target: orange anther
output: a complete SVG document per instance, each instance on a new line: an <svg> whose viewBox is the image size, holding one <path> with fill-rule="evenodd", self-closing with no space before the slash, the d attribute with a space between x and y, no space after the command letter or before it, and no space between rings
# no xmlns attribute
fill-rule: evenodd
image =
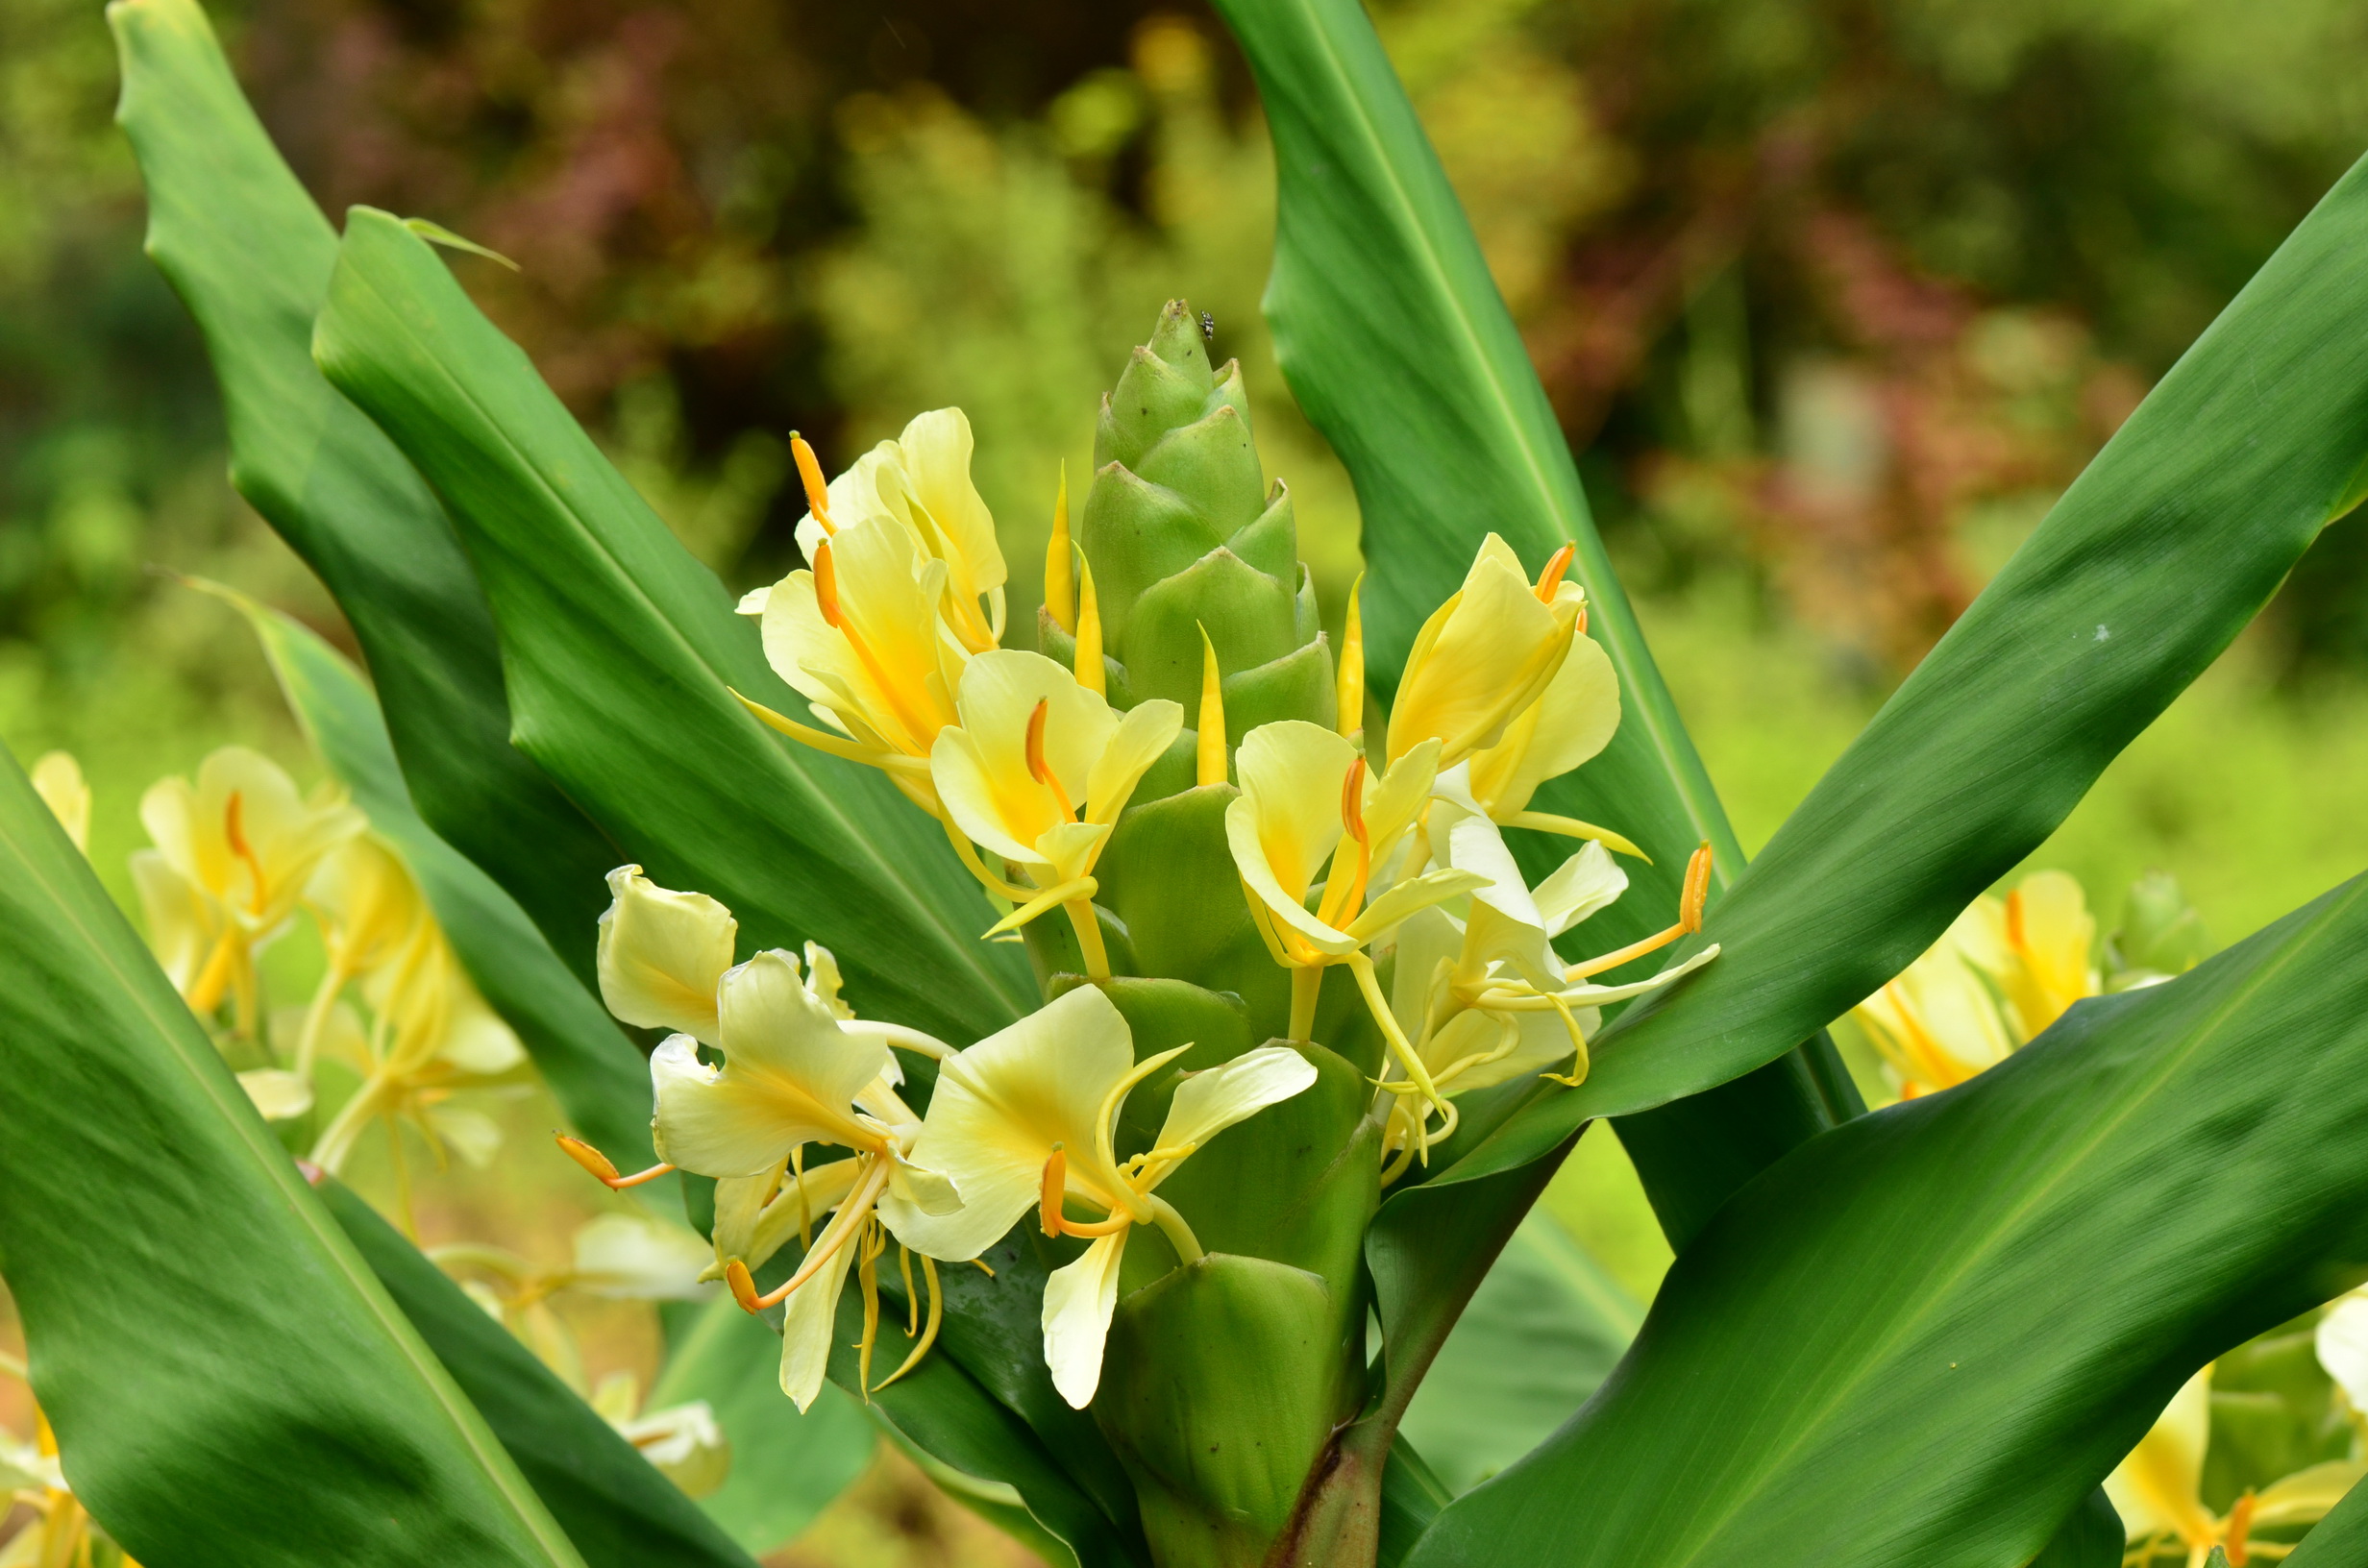
<svg viewBox="0 0 2368 1568"><path fill-rule="evenodd" d="M1362 811L1362 795L1367 772L1366 759L1361 754L1353 760L1344 781L1341 801L1341 814L1345 831L1360 845L1366 844L1368 837Z"/></svg>
<svg viewBox="0 0 2368 1568"><path fill-rule="evenodd" d="M762 1306L749 1269L742 1260L733 1257L727 1264L726 1280L734 1298L744 1311L752 1314L760 1311Z"/></svg>
<svg viewBox="0 0 2368 1568"><path fill-rule="evenodd" d="M1055 1144L1044 1166L1040 1193L1040 1224L1045 1236L1056 1237L1063 1234L1062 1203L1066 1178L1065 1145Z"/></svg>
<svg viewBox="0 0 2368 1568"><path fill-rule="evenodd" d="M555 1139L561 1150L593 1176L613 1189L622 1189L646 1184L673 1171L675 1167L671 1164L661 1163L630 1176L621 1175L612 1162L597 1148L584 1140L563 1133L555 1133Z"/></svg>
<svg viewBox="0 0 2368 1568"><path fill-rule="evenodd" d="M1701 929L1714 856L1708 844L1704 842L1690 857L1687 870L1681 902L1680 926L1687 935Z"/></svg>
<svg viewBox="0 0 2368 1568"><path fill-rule="evenodd" d="M1044 739L1048 719L1049 698L1041 699L1032 711L1025 729L1024 755L1031 776L1051 792L1064 818L1072 821L1075 818L1074 808L1058 774L1052 770L1045 753Z"/></svg>
<svg viewBox="0 0 2368 1568"><path fill-rule="evenodd" d="M1579 635L1585 635L1588 625L1588 607L1583 601L1580 606L1574 627L1574 634Z"/></svg>
<svg viewBox="0 0 2368 1568"><path fill-rule="evenodd" d="M826 483L814 451L799 432L791 431L792 452L812 514L826 536L835 533L835 527L829 516Z"/></svg>
<svg viewBox="0 0 2368 1568"><path fill-rule="evenodd" d="M2224 1545L2231 1568L2245 1568L2249 1556L2248 1546L2249 1533L2257 1503L2257 1495L2249 1490L2235 1501L2228 1517Z"/></svg>
<svg viewBox="0 0 2368 1568"><path fill-rule="evenodd" d="M813 562L815 588L820 611L826 624L834 628L841 628L841 618L838 599L834 558L829 543L826 540L818 544Z"/></svg>
<svg viewBox="0 0 2368 1568"><path fill-rule="evenodd" d="M1536 596L1542 603L1551 604L1575 551L1575 545L1566 543L1550 559L1542 573L1535 589Z"/></svg>

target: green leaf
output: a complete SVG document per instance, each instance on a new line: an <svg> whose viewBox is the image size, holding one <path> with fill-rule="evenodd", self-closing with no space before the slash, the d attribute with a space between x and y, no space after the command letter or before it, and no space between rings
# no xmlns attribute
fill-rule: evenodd
<svg viewBox="0 0 2368 1568"><path fill-rule="evenodd" d="M1609 1374L1640 1325L1644 1311L1602 1266L1552 1221L1533 1212L1516 1232L1456 1322L1400 1424L1399 1442L1411 1438L1433 1473L1454 1492L1462 1492L1520 1458L1578 1410Z"/></svg>
<svg viewBox="0 0 2368 1568"><path fill-rule="evenodd" d="M2102 1487L2089 1494L2028 1568L2122 1568L2127 1542L2124 1525Z"/></svg>
<svg viewBox="0 0 2368 1568"><path fill-rule="evenodd" d="M2344 176L2143 403L2026 543L1794 813L1684 948L1718 942L1721 957L1680 986L1632 1006L1598 1041L1591 1079L1571 1095L1542 1101L1530 1141L1549 1141L1588 1115L1625 1113L1700 1090L1766 1061L1876 990L1930 944L1969 901L2040 845L2115 755L2219 654L2266 601L2322 527L2359 499L2368 439L2368 279L2355 261L2368 244L2368 162Z"/></svg>
<svg viewBox="0 0 2368 1568"><path fill-rule="evenodd" d="M0 1091L0 1258L28 1338L33 1388L57 1430L73 1489L133 1555L148 1561L272 1565L457 1563L578 1568L581 1561L485 1425L376 1280L260 1119L218 1054L12 761L0 764L0 1035L10 1054Z"/></svg>
<svg viewBox="0 0 2368 1568"><path fill-rule="evenodd" d="M1960 1089L1887 1109L1815 1138L1743 1189L1675 1263L1629 1357L1579 1417L1523 1461L1445 1508L1408 1560L1420 1568L1461 1564L1887 1568L1900 1563L2022 1564L2044 1548L2193 1371L2217 1355L2343 1289L2368 1262L2368 879L2356 879L2175 982L2080 1003L2038 1041Z"/></svg>
<svg viewBox="0 0 2368 1568"><path fill-rule="evenodd" d="M514 346L482 317L426 243L386 213L356 208L315 337L315 353L331 381L372 416L435 487L462 529L497 615L517 741L658 883L710 893L735 912L744 950L816 939L836 952L857 1008L967 1042L1035 1005L1021 955L978 940L996 918L931 821L874 771L795 747L762 728L731 693L801 715L805 707L765 664L755 628L604 458Z"/></svg>
<svg viewBox="0 0 2368 1568"><path fill-rule="evenodd" d="M2348 1568L2368 1558L2368 1485L2356 1484L2340 1503L2306 1535L2295 1551L2283 1560L2283 1568Z"/></svg>
<svg viewBox="0 0 2368 1568"><path fill-rule="evenodd" d="M125 73L118 117L137 157L151 202L147 250L198 321L220 381L232 446L232 483L315 571L344 609L374 676L396 750L422 816L513 895L579 975L591 979L593 925L606 900L599 879L620 857L533 765L512 747L492 619L450 519L408 464L374 426L325 382L309 357L309 338L336 260L337 236L280 156L241 93L202 10L191 0L117 0L108 10Z"/></svg>
<svg viewBox="0 0 2368 1568"><path fill-rule="evenodd" d="M728 1540L715 1523L509 1333L352 1191L331 1179L316 1188L325 1206L408 1320L467 1396L591 1568L639 1568L657 1561L675 1568L752 1568L752 1559Z"/></svg>
<svg viewBox="0 0 2368 1568"><path fill-rule="evenodd" d="M378 704L364 676L335 649L294 620L219 585L197 583L238 609L253 627L308 740L381 834L398 848L480 991L518 1034L578 1131L632 1169L651 1161L651 1081L645 1060L602 1006L556 956L520 908L479 868L445 842L419 817L406 789Z"/></svg>
<svg viewBox="0 0 2368 1568"><path fill-rule="evenodd" d="M1459 585L1486 530L1500 532L1535 572L1566 542L1576 551L1568 575L1588 591L1591 629L1619 674L1623 722L1600 756L1540 792L1538 808L1613 826L1645 848L1653 864L1628 864L1630 893L1585 928L1601 951L1659 929L1672 919L1688 857L1699 842L1715 849L1714 889L1739 872L1744 859L1596 533L1565 439L1444 174L1358 0L1218 0L1254 70L1275 147L1279 188L1274 263L1265 306L1281 364L1303 409L1340 454L1355 481L1366 533L1365 620L1375 689L1390 687L1421 621ZM1829 1042L1814 1039L1821 1017L1782 1043L1811 1042L1790 1067L1766 1074L1719 1100L1666 1113L1633 1156L1677 1242L1739 1183L1794 1141L1863 1108ZM1524 831L1512 835L1533 877L1553 866L1574 845Z"/></svg>
<svg viewBox="0 0 2368 1568"><path fill-rule="evenodd" d="M726 1294L700 1307L689 1328L671 1342L668 1358L648 1397L653 1409L706 1400L732 1448L732 1465L723 1487L700 1503L750 1553L763 1555L787 1544L869 1466L879 1435L853 1401L830 1389L802 1416L781 1392L776 1373L781 1342L761 1317L749 1314Z"/></svg>

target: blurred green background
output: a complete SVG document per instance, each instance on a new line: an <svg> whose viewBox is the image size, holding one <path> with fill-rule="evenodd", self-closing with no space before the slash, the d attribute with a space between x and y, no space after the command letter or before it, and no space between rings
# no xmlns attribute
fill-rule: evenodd
<svg viewBox="0 0 2368 1568"><path fill-rule="evenodd" d="M2332 0L1397 0L1375 11L1582 461L1592 504L1747 847L1764 839L2129 410L2368 139L2368 11ZM796 564L785 432L802 429L834 470L921 408L961 404L1026 606L1062 463L1083 480L1096 400L1166 297L1188 295L1248 371L1269 465L1295 485L1306 548L1333 614L1358 565L1356 501L1344 474L1291 406L1257 313L1272 213L1270 159L1246 70L1205 10L1116 0L258 0L214 11L263 118L326 208L361 201L433 219L519 260L518 275L462 256L454 265L690 546L737 590ZM216 576L293 611L351 648L325 594L227 486L221 415L195 331L138 248L144 208L129 151L111 124L115 62L93 0L12 0L0 10L0 736L24 759L56 745L79 753L97 792L93 857L121 894L140 790L234 738L316 776L243 627L152 568ZM2330 527L2258 625L2122 759L2035 862L2080 874L2109 926L2131 877L2170 869L2225 943L2368 863L2368 527ZM870 1564L1008 1560L1009 1549L885 1467L784 1560ZM1642 1295L1666 1259L1608 1138L1591 1133L1551 1207Z"/></svg>

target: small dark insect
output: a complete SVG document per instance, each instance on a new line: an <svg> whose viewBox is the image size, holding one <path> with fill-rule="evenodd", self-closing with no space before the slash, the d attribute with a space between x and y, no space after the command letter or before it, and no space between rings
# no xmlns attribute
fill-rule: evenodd
<svg viewBox="0 0 2368 1568"><path fill-rule="evenodd" d="M1213 343L1217 325L1212 311L1204 310L1199 314L1199 323L1205 341Z"/></svg>

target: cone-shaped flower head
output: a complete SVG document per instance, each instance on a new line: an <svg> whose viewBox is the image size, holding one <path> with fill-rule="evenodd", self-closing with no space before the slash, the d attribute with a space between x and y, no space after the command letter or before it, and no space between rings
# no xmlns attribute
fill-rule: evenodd
<svg viewBox="0 0 2368 1568"><path fill-rule="evenodd" d="M939 1216L910 1210L898 1198L883 1204L893 1229L909 1243L940 1259L974 1258L1032 1209L1048 1233L1093 1237L1084 1256L1050 1274L1042 1315L1047 1363L1064 1399L1081 1409L1095 1395L1127 1234L1135 1224L1158 1224L1187 1262L1202 1255L1186 1223L1154 1190L1168 1175L1221 1131L1314 1084L1318 1072L1304 1057L1283 1046L1265 1046L1184 1079L1150 1151L1122 1163L1113 1150L1113 1128L1129 1090L1178 1055L1184 1046L1137 1062L1126 1019L1098 988L1084 985L945 1063L913 1157L949 1175L963 1198L960 1210ZM1099 1212L1082 1220L1068 1215L1071 1202Z"/></svg>
<svg viewBox="0 0 2368 1568"><path fill-rule="evenodd" d="M1389 723L1389 755L1394 761L1426 741L1440 744L1440 767L1453 766L1504 742L1508 726L1545 694L1573 648L1584 597L1576 585L1560 579L1561 558L1533 585L1505 541L1492 532L1483 542L1461 588L1425 621L1408 656ZM1534 728L1517 742L1518 749L1485 770L1492 787L1518 791L1520 779L1566 754L1592 754L1608 738L1599 692L1591 682L1566 693L1557 716L1573 732L1542 735ZM1617 718L1616 686L1610 723ZM1528 787L1549 775L1541 771ZM1585 742L1601 729L1591 749Z"/></svg>
<svg viewBox="0 0 2368 1568"><path fill-rule="evenodd" d="M1312 582L1298 559L1290 498L1281 484L1265 484L1238 363L1212 372L1194 311L1178 300L1164 308L1148 343L1137 349L1103 406L1097 435L1096 473L1076 527L1105 651L1122 667L1125 700L1158 698L1192 705L1201 693L1205 634L1225 682L1224 706L1236 733L1275 719L1297 718L1330 725L1336 699L1329 650L1318 630ZM1053 604L1044 620L1043 647L1067 659L1075 645L1061 628L1078 625L1066 604Z"/></svg>
<svg viewBox="0 0 2368 1568"><path fill-rule="evenodd" d="M710 897L658 888L629 866L610 874L614 902L603 921L599 959L604 996L627 1021L678 1028L652 1054L655 1149L667 1165L718 1179L716 1243L751 1249L726 1255L726 1272L745 1303L788 1301L780 1382L802 1410L816 1397L826 1368L838 1296L851 1267L869 1268L879 1248L874 1210L884 1193L894 1193L914 1213L957 1207L953 1187L906 1159L921 1123L895 1091L902 1076L888 1048L889 1028L851 1021L839 1001L836 964L826 950L808 944L809 965L777 948L729 966L734 924L728 911ZM824 1214L830 1215L795 1274L767 1297L757 1298L748 1271ZM851 1152L810 1172L803 1170L803 1150L816 1143ZM720 1067L701 1059L702 1041L721 1051Z"/></svg>
<svg viewBox="0 0 2368 1568"><path fill-rule="evenodd" d="M284 926L324 856L363 830L364 819L334 789L325 788L307 799L280 767L252 750L232 746L213 752L201 765L194 784L180 776L160 780L141 798L140 817L156 847L134 854L131 867L148 922L151 944L176 986L200 1015L212 1013L228 989L237 993L241 1026L252 1027L254 1007L253 951Z"/></svg>

